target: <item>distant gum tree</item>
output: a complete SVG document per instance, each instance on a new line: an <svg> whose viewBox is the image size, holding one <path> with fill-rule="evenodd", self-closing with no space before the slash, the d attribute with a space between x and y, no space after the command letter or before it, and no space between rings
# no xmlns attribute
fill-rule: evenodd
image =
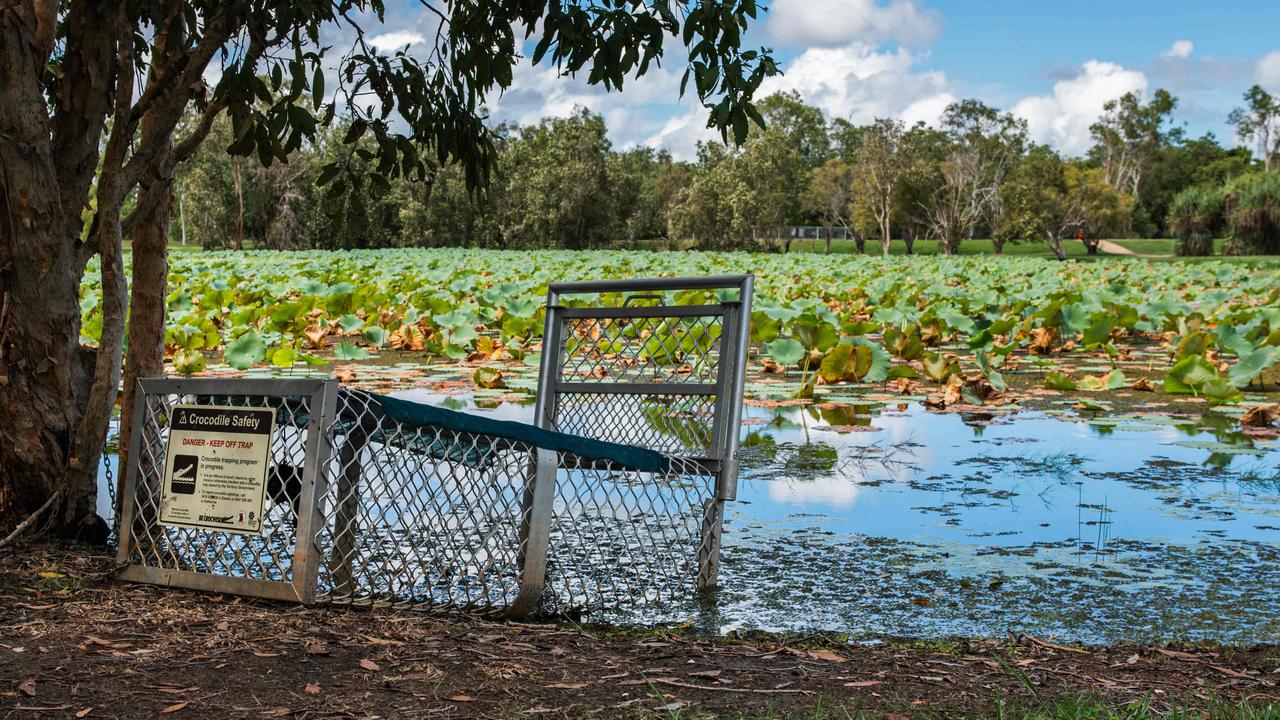
<svg viewBox="0 0 1280 720"><path fill-rule="evenodd" d="M880 117L867 127L861 138L861 144L854 153L853 179L853 203L861 213L871 217L879 230L882 254L889 255L892 233L892 219L896 208L901 184L913 161L906 137L906 128L900 120Z"/></svg>
<svg viewBox="0 0 1280 720"><path fill-rule="evenodd" d="M852 192L853 174L852 168L839 159L833 158L812 170L806 196L807 206L821 218L825 234L824 253L830 253L834 228L839 227L852 234L857 252L861 254L864 250L865 239L863 235L852 230L849 223L849 216Z"/></svg>
<svg viewBox="0 0 1280 720"><path fill-rule="evenodd" d="M1255 83L1244 95L1247 107L1234 109L1228 118L1229 123L1235 126L1238 137L1245 143L1252 143L1263 162L1265 171L1269 173L1276 169L1276 158L1280 151L1280 100Z"/></svg>
<svg viewBox="0 0 1280 720"><path fill-rule="evenodd" d="M965 100L948 106L942 117L942 126L947 138L946 157L939 166L933 194L925 208L930 227L939 240L944 254L957 254L961 240L984 218L999 217L1004 210L1000 195L1006 178L1021 157L1027 136L1026 122L974 100Z"/></svg>
<svg viewBox="0 0 1280 720"><path fill-rule="evenodd" d="M387 191L389 180L405 176L425 181L438 167L459 163L470 188L482 188L497 159L483 111L486 96L509 86L528 37L533 59L615 91L656 65L670 44L684 48L685 84L708 110L708 125L741 141L759 115L750 101L761 80L777 71L768 51L742 50L742 38L759 11L754 0L646 0L561 3L548 0L421 0L419 7L439 28L421 50L385 49L365 33L383 25L384 0L126 2L122 0L5 0L0 12L0 300L0 528L15 528L0 543L39 522L67 534L95 525L96 469L120 382L126 333L130 352L124 372L127 410L135 378L162 374L166 255L175 168L198 148L219 116L231 118L232 155L256 154L264 166L284 161L336 116L348 119L347 145L362 150L373 172L355 173L340 159L322 169L316 181L350 200ZM98 257L104 322L96 347L81 347L79 291L86 269ZM126 276L121 239L132 236L132 284ZM178 122L191 111L199 120L179 132ZM337 55L325 44L344 38Z"/></svg>
<svg viewBox="0 0 1280 720"><path fill-rule="evenodd" d="M1136 199L1140 197L1146 172L1162 147L1180 140L1183 132L1177 128L1166 129L1165 125L1178 103L1178 99L1165 89L1157 89L1146 103L1140 93L1129 92L1104 104L1103 116L1090 127L1095 144L1090 153L1091 157L1103 167L1106 181L1114 187L1128 193Z"/></svg>
<svg viewBox="0 0 1280 720"><path fill-rule="evenodd" d="M1117 190L1108 183L1103 169L1089 166L1081 161L1065 161L1047 146L1034 146L1009 179L1006 189L1007 217L1002 231L1012 237L1026 238L1043 237L1058 259L1066 259L1065 241L1084 231L1086 250L1095 255L1103 234L1121 227L1133 210L1133 197Z"/></svg>

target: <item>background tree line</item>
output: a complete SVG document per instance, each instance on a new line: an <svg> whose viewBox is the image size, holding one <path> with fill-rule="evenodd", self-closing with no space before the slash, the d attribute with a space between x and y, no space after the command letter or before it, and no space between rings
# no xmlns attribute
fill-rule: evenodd
<svg viewBox="0 0 1280 720"><path fill-rule="evenodd" d="M484 195L472 194L460 167L442 166L425 179L377 177L374 148L349 141L350 126L322 129L285 164L262 165L257 159L224 152L234 140L230 122L215 123L209 143L178 173L187 232L204 247L357 248L404 246L560 247L573 249L665 244L706 249L788 249L794 226L820 226L821 236L850 238L859 252L875 247L887 253L892 240L901 240L909 253L919 238L935 239L944 253L957 253L962 239L988 238L997 254L1010 242L1045 242L1061 258L1064 241L1082 236L1091 254L1102 237L1177 237L1181 254L1211 254L1215 237L1227 237L1227 253L1280 253L1280 100L1255 85L1230 117L1244 146L1226 149L1212 134L1190 139L1173 121L1178 99L1161 89L1146 98L1131 92L1108 103L1091 130L1094 144L1084 157L1068 157L1030 140L1025 122L973 99L951 104L936 127L882 118L864 126L826 116L795 93L774 94L758 103L766 128L752 127L745 144L700 143L696 161L683 163L654 148L614 149L603 118L586 110L526 126L501 125L494 129L498 170ZM379 182L373 198L353 192L338 200L316 185L325 169L338 162Z"/></svg>

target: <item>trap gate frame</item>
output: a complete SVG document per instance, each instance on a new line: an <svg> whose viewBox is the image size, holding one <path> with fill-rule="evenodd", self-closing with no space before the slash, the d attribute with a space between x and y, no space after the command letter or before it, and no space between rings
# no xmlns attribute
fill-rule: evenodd
<svg viewBox="0 0 1280 720"><path fill-rule="evenodd" d="M748 347L752 276L736 276L563 283L549 285L534 426L607 442L624 442L662 452L667 472L638 471L610 457L589 457L524 441L431 425L411 425L391 417L371 397L323 379L157 379L140 381L120 518L118 558L124 580L298 602L446 608L522 617L542 607L587 609L653 602L678 590L716 585L725 502L736 496L738 435ZM163 472L168 409L187 398L214 398L217 404L275 408L278 417L272 465L302 462L293 519L265 522L262 537L160 526L155 521ZM700 305L666 305L662 292L736 291L736 299ZM602 295L623 300L608 307L590 302ZM684 430L658 426L676 415Z"/></svg>

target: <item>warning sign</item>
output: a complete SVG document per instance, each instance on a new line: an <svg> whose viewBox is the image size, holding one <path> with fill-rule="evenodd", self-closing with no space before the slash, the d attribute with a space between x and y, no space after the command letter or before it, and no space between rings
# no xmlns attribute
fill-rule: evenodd
<svg viewBox="0 0 1280 720"><path fill-rule="evenodd" d="M160 524L171 526L221 530L244 534L258 534L261 530L275 412L271 409L215 406L179 405L172 409L164 475L161 491Z"/></svg>

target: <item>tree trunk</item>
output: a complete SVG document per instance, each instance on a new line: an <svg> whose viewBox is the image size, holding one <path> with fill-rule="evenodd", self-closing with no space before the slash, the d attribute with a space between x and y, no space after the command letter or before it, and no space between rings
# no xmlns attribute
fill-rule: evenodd
<svg viewBox="0 0 1280 720"><path fill-rule="evenodd" d="M244 206L242 182L242 174L238 162L233 161L232 166L233 178L233 182L238 204L237 225L237 232L234 250L242 250L244 237Z"/></svg>
<svg viewBox="0 0 1280 720"><path fill-rule="evenodd" d="M76 425L81 415L83 368L78 351L80 319L75 238L65 235L67 211L54 167L47 106L40 87L44 61L35 40L35 18L16 10L5 9L0 19L0 178L0 290L0 418L0 529L12 528L42 506L55 492L62 495L46 518L58 530L67 530L66 517L74 524L93 511L92 498L84 499L63 491L64 470L68 465Z"/></svg>
<svg viewBox="0 0 1280 720"><path fill-rule="evenodd" d="M1005 242L1005 240L996 236L993 233L992 240L995 255L1000 255L1003 253L1003 249Z"/></svg>
<svg viewBox="0 0 1280 720"><path fill-rule="evenodd" d="M141 189L140 199L151 193L164 193L152 211L140 219L132 234L132 278L127 346L128 350L124 371L119 434L120 468L126 468L133 425L132 413L137 381L143 378L158 377L164 375L164 333L167 304L167 247L172 211L172 183L165 179L157 178ZM120 509L117 502L117 518Z"/></svg>
<svg viewBox="0 0 1280 720"><path fill-rule="evenodd" d="M1048 233L1048 243L1058 260L1062 261L1066 259L1066 254L1062 245L1061 238L1057 235L1053 233Z"/></svg>
<svg viewBox="0 0 1280 720"><path fill-rule="evenodd" d="M914 231L904 235L905 255L913 255L914 242L917 240L917 235Z"/></svg>

